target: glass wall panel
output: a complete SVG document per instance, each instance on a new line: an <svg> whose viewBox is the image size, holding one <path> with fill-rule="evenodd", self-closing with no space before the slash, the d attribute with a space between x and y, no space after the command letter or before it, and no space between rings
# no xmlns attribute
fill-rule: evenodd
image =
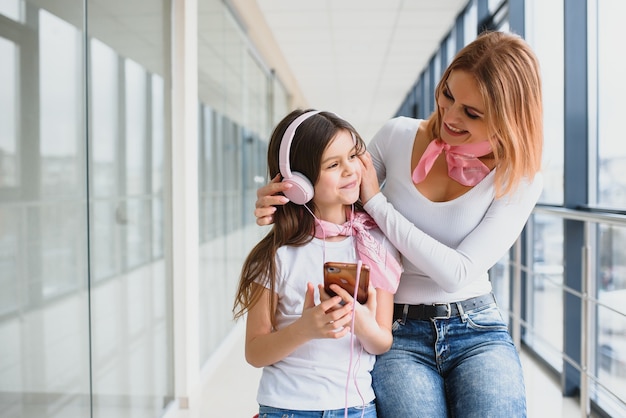
<svg viewBox="0 0 626 418"><path fill-rule="evenodd" d="M563 329L565 325L563 315L564 275L563 268L563 223L562 218L539 214L534 214L532 218L532 270L525 290L527 295L527 320L530 332L526 334L525 342L544 358L549 364L557 370L562 370L561 354L563 350Z"/></svg>
<svg viewBox="0 0 626 418"><path fill-rule="evenodd" d="M626 309L624 305L626 298L626 255L623 250L626 246L626 227L620 227L600 224L597 228L597 286L597 298L598 302L595 327L598 336L594 340L593 349L596 367L594 375L598 378L598 384L594 386L595 400L606 410L612 412L611 416L617 416L624 412L623 406L616 402L614 395L621 399L626 399Z"/></svg>
<svg viewBox="0 0 626 418"><path fill-rule="evenodd" d="M596 40L593 50L597 50L597 56L590 56L591 66L597 66L597 74L590 79L590 87L591 95L597 95L597 137L597 162L590 165L597 168L597 172L592 178L597 177L597 196L590 196L590 203L602 207L622 210L626 210L626 147L624 143L622 123L624 105L623 101L626 96L626 80L623 75L623 66L618 51L623 51L623 43L620 36L615 36L622 31L624 20L626 16L626 2L619 0L604 0L590 3L596 5L597 22L593 25L598 32L590 38Z"/></svg>
<svg viewBox="0 0 626 418"><path fill-rule="evenodd" d="M10 1L0 3L0 410L3 417L89 417L90 382L89 351L88 271L85 121L84 35L82 21L68 16L82 16L84 2L76 0L65 1L60 9L57 2Z"/></svg>
<svg viewBox="0 0 626 418"><path fill-rule="evenodd" d="M258 60L237 21L222 1L210 0L199 5L199 37L198 41L199 67L199 114L198 155L199 230L199 345L200 364L204 364L236 324L232 320L232 306L241 266L249 250L258 240L262 229L256 226L253 210L257 186L266 181L266 147L274 117L283 117L288 106L287 95L270 73Z"/></svg>
<svg viewBox="0 0 626 418"><path fill-rule="evenodd" d="M123 417L130 405L134 416L157 417L173 396L170 284L163 258L163 233L166 216L163 212L164 143L166 139L168 73L169 2L155 0L136 5L91 3L89 42L83 33L84 1L32 1L4 0L0 4L0 238L0 411L10 417L84 416ZM89 43L90 57L84 56L85 42ZM88 288L88 270L93 284ZM86 190L90 192L89 211Z"/></svg>
<svg viewBox="0 0 626 418"><path fill-rule="evenodd" d="M268 138L275 125L289 112L290 108L289 97L284 87L280 81L276 77L272 77L272 93L271 95L273 103L273 112L270 118L270 125L268 128Z"/></svg>
<svg viewBox="0 0 626 418"><path fill-rule="evenodd" d="M165 164L164 153L165 141L167 136L166 131L164 114L166 116L165 89L165 84L163 76L152 74L150 95L151 99L151 112L150 116L151 130L151 171L150 180L151 178L152 210L151 216L152 224L152 258L162 258L164 255L164 221L165 223L164 210Z"/></svg>
<svg viewBox="0 0 626 418"><path fill-rule="evenodd" d="M90 43L91 47L92 77L99 81L91 86L92 107L91 122L92 126L91 135L93 139L91 148L92 158L91 174L92 183L90 193L95 197L104 197L117 194L118 188L118 176L119 170L117 166L119 147L118 141L119 137L119 77L118 56L113 49L96 39L91 39Z"/></svg>
<svg viewBox="0 0 626 418"><path fill-rule="evenodd" d="M120 178L121 170L118 164L121 140L119 107L120 75L119 57L113 49L97 39L90 39L91 48L92 79L99 81L91 84L91 142L90 193L93 197L91 209L93 235L99 238L93 241L91 247L91 279L96 280L112 276L121 270L121 253L118 243L119 228L116 215L117 206L115 199L120 188Z"/></svg>
<svg viewBox="0 0 626 418"><path fill-rule="evenodd" d="M477 4L476 0L470 0L468 5L463 16L464 24L464 45L466 45L473 41L477 37L478 21L478 15Z"/></svg>
<svg viewBox="0 0 626 418"><path fill-rule="evenodd" d="M456 46L456 27L453 27L446 39L444 45L445 50L446 48L446 61L439 75L439 80L443 72L452 61L457 53Z"/></svg>
<svg viewBox="0 0 626 418"><path fill-rule="evenodd" d="M508 252L495 266L490 269L489 274L492 285L493 293L495 296L504 319L508 322L509 320L509 312L512 308L510 305L510 295L512 283L510 259Z"/></svg>
<svg viewBox="0 0 626 418"><path fill-rule="evenodd" d="M541 203L563 205L564 147L564 53L563 2L527 1L527 19L526 38L537 55L540 62L543 94L544 126L544 142L543 163L544 189L540 199Z"/></svg>
<svg viewBox="0 0 626 418"><path fill-rule="evenodd" d="M18 153L18 131L19 113L18 102L19 62L18 47L16 43L4 38L0 37L0 55L4 64L0 66L0 186L0 190L12 187L16 187L18 182L19 162Z"/></svg>
<svg viewBox="0 0 626 418"><path fill-rule="evenodd" d="M93 417L158 417L174 396L172 337L171 279L168 275L163 242L168 215L164 201L167 197L164 153L169 145L169 101L170 77L169 72L170 0L151 0L140 2L90 2L89 13L90 70L89 84L90 158L91 188L90 211L93 284L91 298Z"/></svg>
<svg viewBox="0 0 626 418"><path fill-rule="evenodd" d="M75 27L58 17L41 9L39 15L39 50L40 70L39 74L40 116L41 190L44 195L56 197L74 195L84 190L82 182L81 169L84 164L84 156L78 153L84 151L81 140L84 136L83 109L82 45L81 32Z"/></svg>
<svg viewBox="0 0 626 418"><path fill-rule="evenodd" d="M22 9L23 3L22 5L22 0L5 0L0 3L0 14L5 16L16 21L22 21L22 15L23 17Z"/></svg>

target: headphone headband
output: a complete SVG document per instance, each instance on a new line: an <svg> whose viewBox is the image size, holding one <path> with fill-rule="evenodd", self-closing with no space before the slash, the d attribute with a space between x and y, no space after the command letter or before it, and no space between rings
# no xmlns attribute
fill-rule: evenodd
<svg viewBox="0 0 626 418"><path fill-rule="evenodd" d="M287 128L282 138L279 153L279 169L281 174L284 179L288 179L293 176L290 167L290 163L289 159L291 146L295 132L299 125L310 117L321 112L321 110L313 110L305 113L296 118Z"/></svg>

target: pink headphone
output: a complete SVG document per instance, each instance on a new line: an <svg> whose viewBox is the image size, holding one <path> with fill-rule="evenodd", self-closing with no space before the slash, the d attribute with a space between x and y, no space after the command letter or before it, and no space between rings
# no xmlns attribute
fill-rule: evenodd
<svg viewBox="0 0 626 418"><path fill-rule="evenodd" d="M296 130L300 124L310 117L321 112L320 110L316 110L307 112L299 116L288 126L282 138L279 153L279 168L284 182L292 184L291 188L283 193L295 204L304 205L312 199L314 194L314 187L308 178L299 172L292 172L290 168L289 157L291 144Z"/></svg>

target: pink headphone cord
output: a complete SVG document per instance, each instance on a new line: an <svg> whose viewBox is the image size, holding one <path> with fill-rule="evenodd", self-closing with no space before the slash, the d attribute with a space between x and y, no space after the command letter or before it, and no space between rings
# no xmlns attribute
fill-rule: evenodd
<svg viewBox="0 0 626 418"><path fill-rule="evenodd" d="M357 261L357 268L355 288L353 297L354 301L353 302L350 337L350 352L349 365L345 390L345 398L344 417L348 418L348 397L353 357L354 339L354 325L356 313L354 303L358 303L357 300L360 278L360 274L362 266L362 262L359 258ZM363 417L365 412L365 402L361 392L358 387L356 376L357 369L355 368L353 379L354 379L355 387L362 401L363 408L361 416ZM305 203L304 208L311 214L316 222L321 224L317 217L313 213ZM326 240L324 235L323 244L323 262L325 262L325 249L326 251L325 242ZM356 366L360 365L360 359L363 348L362 345L359 353L357 365ZM354 205L352 205L352 212L354 212Z"/></svg>
<svg viewBox="0 0 626 418"><path fill-rule="evenodd" d="M345 390L345 400L344 417L348 418L348 396L353 358L354 340L354 327L356 312L355 307L355 303L358 303L357 298L359 286L361 267L362 269L362 262L359 258L357 261L357 267L355 288L353 298L352 317L351 321L350 340L350 354L349 365ZM363 405L366 404L358 387L355 374L355 387L361 398ZM364 416L365 408L363 408L361 416ZM359 364L361 352L359 352Z"/></svg>

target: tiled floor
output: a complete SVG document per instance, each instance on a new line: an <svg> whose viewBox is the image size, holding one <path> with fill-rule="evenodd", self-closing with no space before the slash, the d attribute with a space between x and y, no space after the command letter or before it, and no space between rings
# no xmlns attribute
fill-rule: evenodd
<svg viewBox="0 0 626 418"><path fill-rule="evenodd" d="M243 350L243 327L237 329L239 336L231 340L230 347L223 347L223 351L227 353L220 364L215 367L207 384L202 393L202 404L191 408L192 412L180 413L177 418L235 417L240 418L251 418L256 412L255 394L261 371L250 366L245 362ZM557 382L546 375L540 366L536 364L532 358L522 352L521 358L524 369L528 396L528 418L559 418L569 418L581 416L576 398L562 398Z"/></svg>

